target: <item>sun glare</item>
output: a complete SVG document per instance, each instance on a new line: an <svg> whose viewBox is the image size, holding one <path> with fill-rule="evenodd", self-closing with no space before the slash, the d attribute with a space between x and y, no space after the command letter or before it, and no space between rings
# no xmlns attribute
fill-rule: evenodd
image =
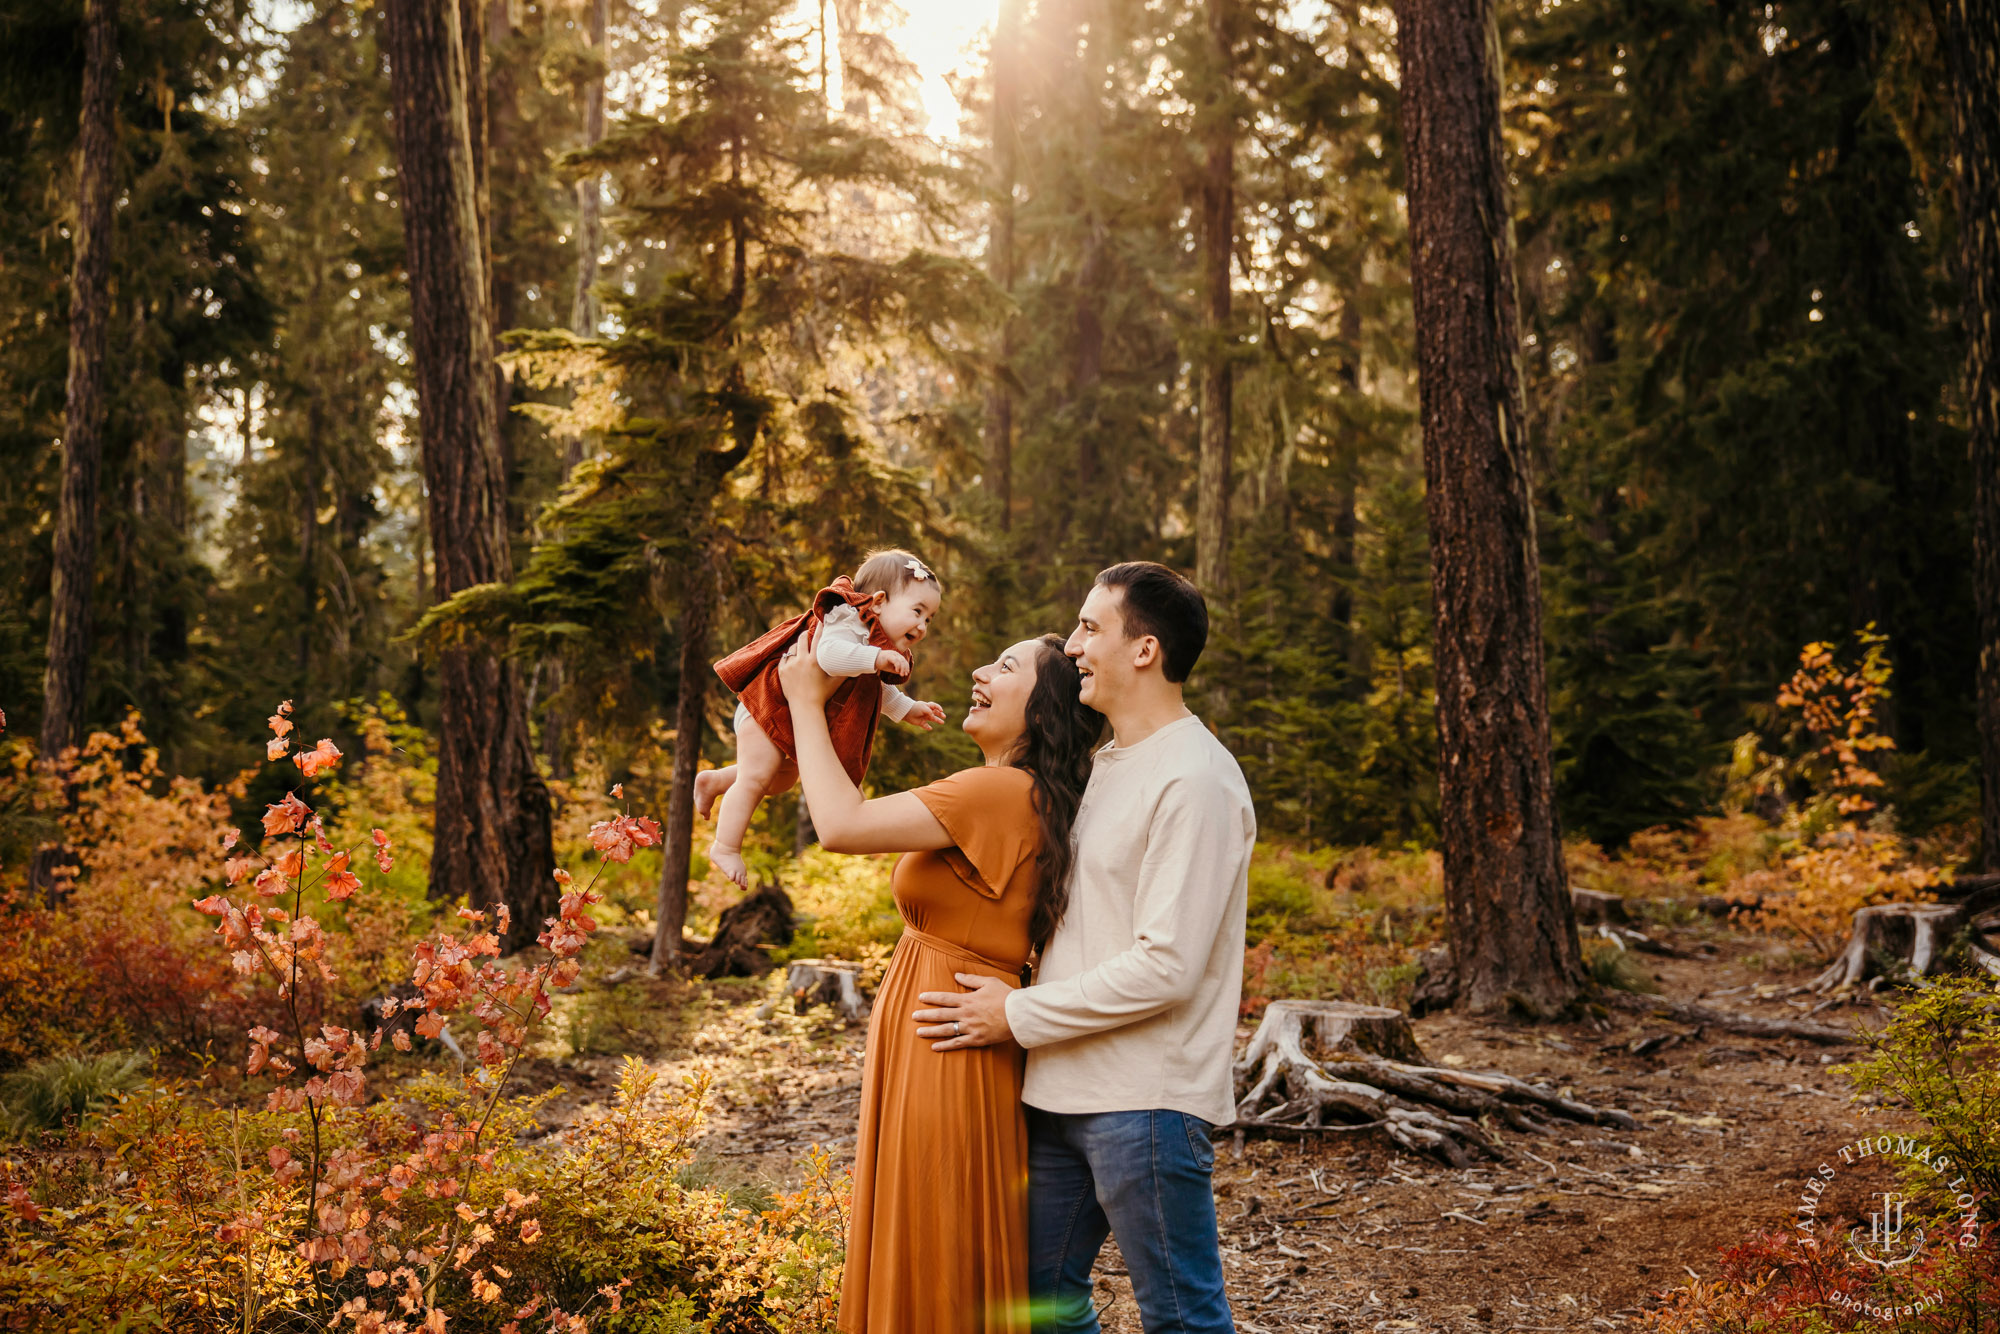
<svg viewBox="0 0 2000 1334"><path fill-rule="evenodd" d="M938 138L953 138L958 134L960 107L947 81L949 75L975 68L983 58L984 34L992 28L998 0L904 0L905 19L891 31L901 51L921 70L922 94L929 133Z"/></svg>

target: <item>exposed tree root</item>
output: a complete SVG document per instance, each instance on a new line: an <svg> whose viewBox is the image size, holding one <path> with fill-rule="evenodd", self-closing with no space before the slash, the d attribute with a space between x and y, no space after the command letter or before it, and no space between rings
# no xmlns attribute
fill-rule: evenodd
<svg viewBox="0 0 2000 1334"><path fill-rule="evenodd" d="M1506 1151L1480 1122L1483 1118L1529 1134L1551 1134L1557 1121L1568 1121L1636 1128L1637 1124L1625 1111L1595 1108L1499 1072L1461 1070L1428 1064L1402 1011L1333 1001L1275 1001L1235 1068L1239 1098L1237 1119L1229 1129L1293 1134L1379 1128L1401 1146L1461 1166L1478 1156L1501 1160Z"/></svg>

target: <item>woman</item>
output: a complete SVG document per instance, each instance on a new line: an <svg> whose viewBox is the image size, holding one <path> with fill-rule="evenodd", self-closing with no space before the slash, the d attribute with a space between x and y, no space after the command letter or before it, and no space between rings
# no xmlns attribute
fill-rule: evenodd
<svg viewBox="0 0 2000 1334"><path fill-rule="evenodd" d="M962 727L981 749L985 762L915 791L865 801L835 754L824 717L824 701L842 682L825 674L811 655L793 654L779 671L794 729L800 780L822 846L841 853L904 852L893 873L893 894L906 925L876 999L865 1061L840 1328L853 1334L1027 1334L1026 1131L1020 1096L1024 1056L1013 1043L938 1054L907 1020L921 991L954 988L957 971L1015 977L1062 917L1071 856L1070 831L1088 776L1102 718L1079 702L1079 676L1055 635L1016 643L973 675L972 705Z"/></svg>

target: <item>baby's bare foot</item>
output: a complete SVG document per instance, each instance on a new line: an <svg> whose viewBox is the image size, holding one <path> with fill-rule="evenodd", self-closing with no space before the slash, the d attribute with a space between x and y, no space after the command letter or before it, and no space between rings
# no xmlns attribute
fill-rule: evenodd
<svg viewBox="0 0 2000 1334"><path fill-rule="evenodd" d="M695 809L700 819L707 820L711 817L715 803L731 785L734 770L732 765L729 769L713 769L698 772L695 778L694 791Z"/></svg>
<svg viewBox="0 0 2000 1334"><path fill-rule="evenodd" d="M727 849L712 843L708 854L711 865L740 887L747 889L747 868L739 850L731 848Z"/></svg>

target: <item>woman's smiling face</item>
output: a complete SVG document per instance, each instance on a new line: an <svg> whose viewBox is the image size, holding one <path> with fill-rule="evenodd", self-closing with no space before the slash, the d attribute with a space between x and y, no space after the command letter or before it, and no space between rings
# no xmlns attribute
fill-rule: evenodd
<svg viewBox="0 0 2000 1334"><path fill-rule="evenodd" d="M963 722L963 730L976 741L989 759L1004 757L1016 748L1025 734L1025 708L1036 683L1041 647L1031 638L1008 647L992 663L974 670L971 706Z"/></svg>

